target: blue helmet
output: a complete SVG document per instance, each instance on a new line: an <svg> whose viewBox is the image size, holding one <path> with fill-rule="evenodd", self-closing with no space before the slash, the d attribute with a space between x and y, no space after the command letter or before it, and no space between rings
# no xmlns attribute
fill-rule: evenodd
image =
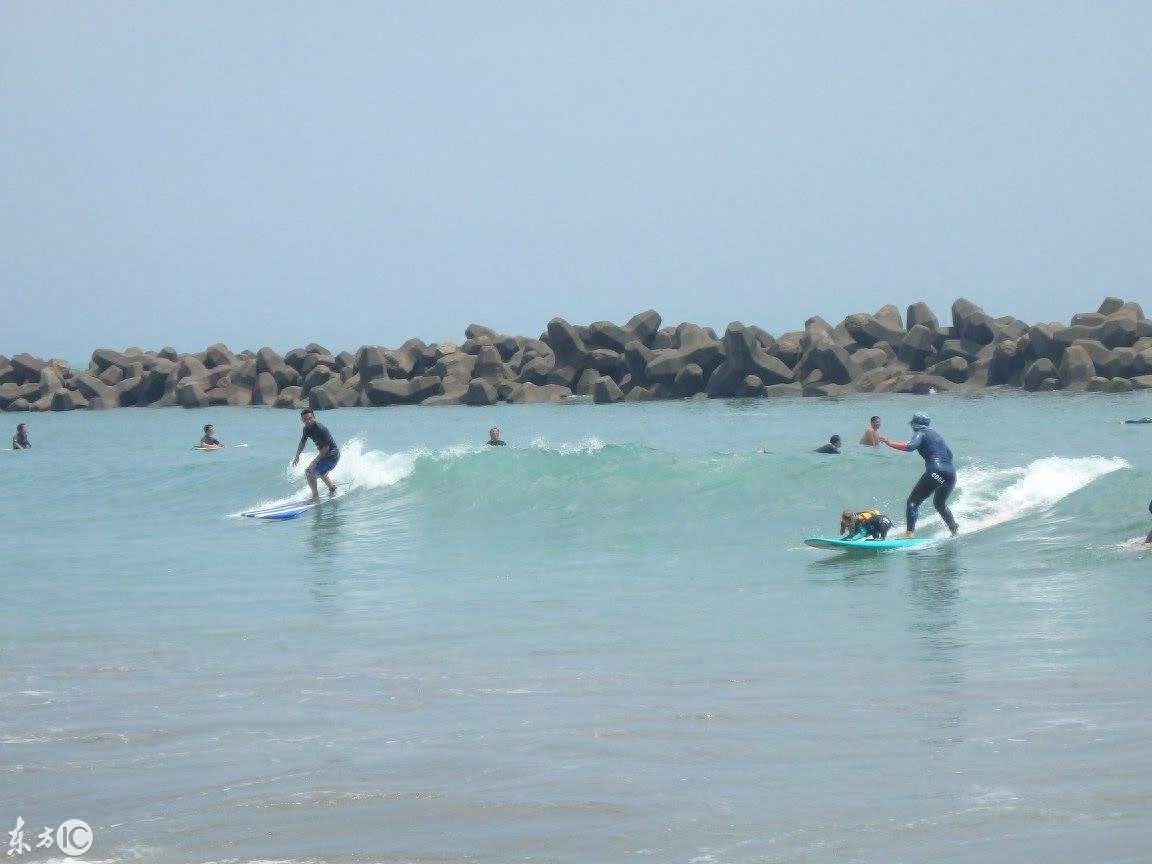
<svg viewBox="0 0 1152 864"><path fill-rule="evenodd" d="M929 427L931 421L929 416L923 413L917 412L912 416L911 423L912 428L915 430L921 429Z"/></svg>

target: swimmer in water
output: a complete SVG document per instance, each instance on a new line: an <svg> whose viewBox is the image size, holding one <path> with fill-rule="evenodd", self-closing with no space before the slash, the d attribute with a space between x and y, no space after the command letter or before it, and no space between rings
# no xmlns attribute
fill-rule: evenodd
<svg viewBox="0 0 1152 864"><path fill-rule="evenodd" d="M489 432L489 439L487 444L493 446L506 446L506 442L501 439L501 430L497 427L492 427Z"/></svg>
<svg viewBox="0 0 1152 864"><path fill-rule="evenodd" d="M881 435L880 441L892 448L906 452L918 451L925 463L925 471L912 490L907 500L905 538L914 537L920 504L931 494L935 508L954 537L958 532L958 526L946 502L955 487L956 473L953 462L953 455L942 437L934 430L930 429L930 419L925 413L915 413L910 423L914 433L912 439L907 442L893 442Z"/></svg>
<svg viewBox="0 0 1152 864"><path fill-rule="evenodd" d="M212 424L206 424L203 428L203 436L199 443L198 448L208 450L222 449L226 446L214 436L214 428Z"/></svg>
<svg viewBox="0 0 1152 864"><path fill-rule="evenodd" d="M12 442L12 450L30 449L32 446L28 437L25 423L19 423L16 428L16 433L13 437Z"/></svg>
<svg viewBox="0 0 1152 864"><path fill-rule="evenodd" d="M841 454L842 441L840 435L832 435L828 443L816 449L814 452L822 454Z"/></svg>
<svg viewBox="0 0 1152 864"><path fill-rule="evenodd" d="M881 418L875 415L870 418L870 425L864 432L859 443L863 445L876 447L881 443L879 430L881 426Z"/></svg>
<svg viewBox="0 0 1152 864"><path fill-rule="evenodd" d="M840 525L841 537L845 539L855 539L884 540L893 526L889 518L877 510L869 510L857 513L851 510L844 510L841 516Z"/></svg>

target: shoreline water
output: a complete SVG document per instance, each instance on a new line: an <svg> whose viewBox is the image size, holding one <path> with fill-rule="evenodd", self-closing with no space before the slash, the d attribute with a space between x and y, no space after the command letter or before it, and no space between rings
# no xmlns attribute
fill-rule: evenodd
<svg viewBox="0 0 1152 864"><path fill-rule="evenodd" d="M655 310L639 313L623 325L599 321L585 327L554 318L538 338L503 335L477 324L470 325L461 344L410 339L395 350L373 345L336 353L314 343L281 356L269 347L236 353L221 343L200 352L95 349L86 370L24 354L0 358L0 410L9 412L146 407L253 406L324 409L418 404L428 406L555 402L580 396L601 403L687 398L829 397L858 393L926 393L1004 387L1029 391L1118 392L1152 389L1152 326L1139 304L1106 297L1095 312L1076 314L1068 325L1044 323L1030 325L1011 316L993 317L963 298L951 304L951 325L943 326L926 303L913 303L902 317L895 306L848 316L835 327L816 315L802 329L774 336L756 326L733 322L722 335L688 322L666 328Z"/></svg>
<svg viewBox="0 0 1152 864"><path fill-rule="evenodd" d="M918 456L852 445L834 459L808 451L834 431L852 442L873 413L904 429L913 401L889 394L830 400L719 400L634 404L607 411L588 404L336 412L324 419L345 452L335 478L351 490L333 509L287 523L258 524L230 514L304 488L299 470L288 470L300 424L292 414L217 408L180 412L87 412L41 416L36 449L4 462L14 493L0 502L0 581L9 609L0 643L0 815L36 828L82 818L96 834L90 860L175 862L558 861L864 862L937 860L973 864L1008 854L1066 864L1093 858L1136 861L1147 848L1147 718L1152 702L1141 682L1150 657L1147 552L1123 545L1146 530L1147 430L1113 423L1120 411L1152 413L1152 394L1073 396L980 392L918 397L959 458L958 519L976 529L1011 503L1015 516L924 552L846 560L803 547L803 536L833 529L844 505L896 513L922 465ZM207 455L186 449L211 420L223 439L251 445ZM484 446L488 426L503 428L508 447ZM941 535L939 519L924 513L924 536ZM57 860L40 849L22 860Z"/></svg>

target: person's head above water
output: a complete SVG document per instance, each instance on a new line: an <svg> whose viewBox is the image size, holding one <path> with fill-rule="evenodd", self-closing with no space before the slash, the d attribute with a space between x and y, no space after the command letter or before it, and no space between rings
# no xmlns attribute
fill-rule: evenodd
<svg viewBox="0 0 1152 864"><path fill-rule="evenodd" d="M26 424L22 422L16 426L17 433L21 433L25 432L26 428Z"/></svg>
<svg viewBox="0 0 1152 864"><path fill-rule="evenodd" d="M840 435L832 435L830 439L830 444L836 447L840 447L842 439Z"/></svg>
<svg viewBox="0 0 1152 864"><path fill-rule="evenodd" d="M500 439L501 435L501 430L497 427L492 427L489 431L490 440L495 441Z"/></svg>
<svg viewBox="0 0 1152 864"><path fill-rule="evenodd" d="M870 425L872 429L877 430L881 427L881 418L877 415L875 415L870 418Z"/></svg>
<svg viewBox="0 0 1152 864"><path fill-rule="evenodd" d="M204 424L203 431L206 436L210 436L212 433L214 428L212 424Z"/></svg>
<svg viewBox="0 0 1152 864"><path fill-rule="evenodd" d="M918 412L913 415L910 424L913 430L918 430L928 428L931 422L930 417L926 414Z"/></svg>
<svg viewBox="0 0 1152 864"><path fill-rule="evenodd" d="M305 409L300 412L300 416L305 426L310 426L316 422L314 413L312 409Z"/></svg>

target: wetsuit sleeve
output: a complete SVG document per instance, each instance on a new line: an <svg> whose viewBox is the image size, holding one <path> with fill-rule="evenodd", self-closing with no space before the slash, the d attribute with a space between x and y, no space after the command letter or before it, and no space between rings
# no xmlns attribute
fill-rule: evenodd
<svg viewBox="0 0 1152 864"><path fill-rule="evenodd" d="M903 442L889 441L889 447L902 451L909 452L916 451L920 447L923 440L923 432L918 430L908 442Z"/></svg>

